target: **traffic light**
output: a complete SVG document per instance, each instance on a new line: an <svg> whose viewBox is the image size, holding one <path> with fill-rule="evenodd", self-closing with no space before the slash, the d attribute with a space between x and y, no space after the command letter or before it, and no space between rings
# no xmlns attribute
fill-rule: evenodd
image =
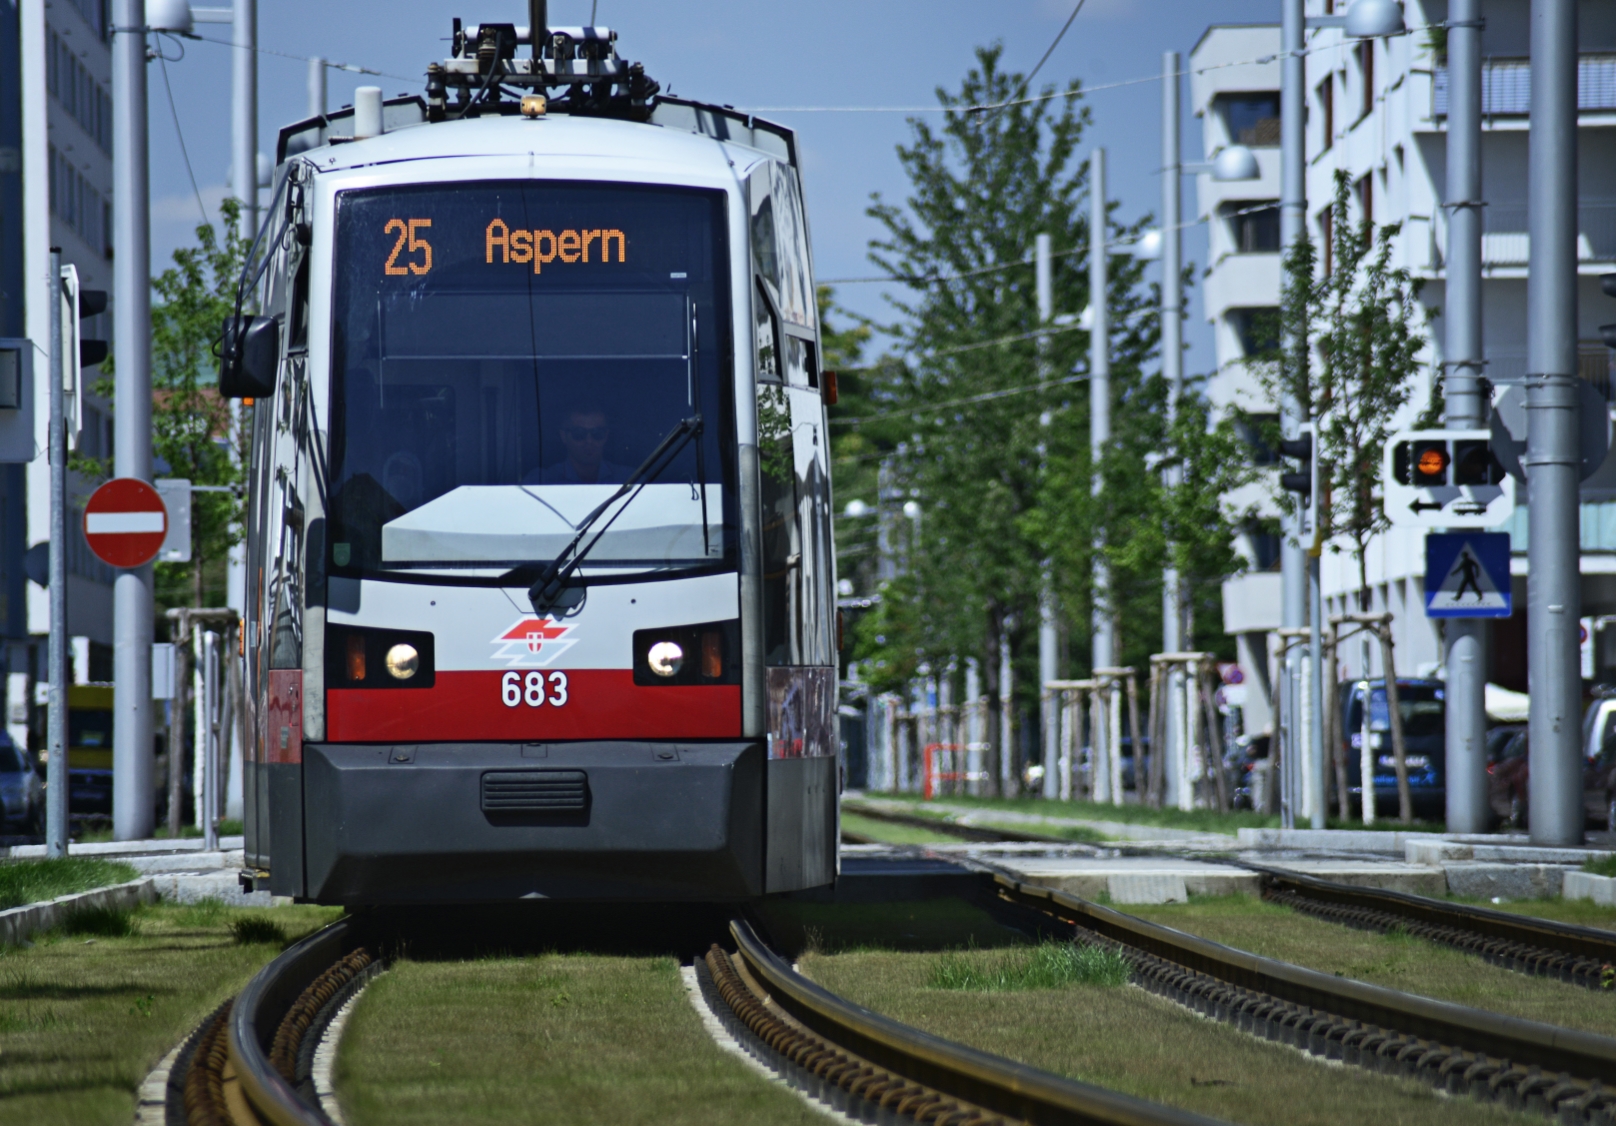
<svg viewBox="0 0 1616 1126"><path fill-rule="evenodd" d="M107 358L109 350L108 342L100 339L85 338L80 334L79 327L75 326L74 335L78 338L79 366L84 367L97 365ZM77 311L79 319L96 316L104 312L108 303L108 295L105 290L79 289L78 294L78 306Z"/></svg>
<svg viewBox="0 0 1616 1126"><path fill-rule="evenodd" d="M1293 439L1282 439L1278 442L1280 455L1299 462L1299 470L1295 472L1284 472L1280 474L1280 485L1283 490L1297 494L1305 502L1311 499L1313 488L1313 476L1311 463L1313 458L1313 436L1311 432L1305 432Z"/></svg>
<svg viewBox="0 0 1616 1126"><path fill-rule="evenodd" d="M66 423L70 447L76 449L84 415L82 407L83 389L80 368L102 363L108 355L108 346L105 340L82 338L81 326L82 318L95 316L105 311L107 304L107 291L81 288L75 265L67 264L61 270L62 355L60 376L66 400Z"/></svg>
<svg viewBox="0 0 1616 1126"><path fill-rule="evenodd" d="M1608 296L1616 298L1616 273L1608 273L1600 276L1601 290ZM1609 348L1616 349L1616 324L1598 326L1602 340Z"/></svg>
<svg viewBox="0 0 1616 1126"><path fill-rule="evenodd" d="M1498 485L1506 473L1494 452L1490 440L1481 438L1426 438L1396 442L1392 452L1393 479L1400 485L1421 487Z"/></svg>

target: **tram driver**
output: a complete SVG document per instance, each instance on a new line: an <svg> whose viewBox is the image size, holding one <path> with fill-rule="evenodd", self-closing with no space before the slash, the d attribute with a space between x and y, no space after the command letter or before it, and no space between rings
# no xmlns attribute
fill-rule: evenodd
<svg viewBox="0 0 1616 1126"><path fill-rule="evenodd" d="M611 429L607 414L599 403L586 401L568 410L559 429L561 443L566 452L565 458L555 464L531 471L523 484L623 484L632 472L633 468L607 461L603 455L611 436Z"/></svg>

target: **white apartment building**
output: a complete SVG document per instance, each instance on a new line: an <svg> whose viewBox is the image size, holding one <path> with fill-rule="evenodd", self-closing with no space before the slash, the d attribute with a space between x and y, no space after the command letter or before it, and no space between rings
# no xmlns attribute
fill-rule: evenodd
<svg viewBox="0 0 1616 1126"><path fill-rule="evenodd" d="M1367 213L1377 224L1402 223L1393 260L1424 280L1429 362L1400 422L1408 423L1429 404L1432 376L1443 360L1446 80L1441 26L1448 16L1446 0L1405 0L1406 35L1362 43L1325 28L1306 34L1308 232L1319 243L1338 169L1350 178L1354 219ZM1191 56L1193 96L1208 157L1233 140L1260 145L1261 182L1222 185L1200 177L1199 216L1211 224L1211 256L1204 283L1205 316L1215 326L1219 372L1211 384L1215 402L1263 411L1261 389L1241 363L1253 341L1252 310L1277 307L1280 281L1276 214L1251 207L1278 197L1277 130L1278 66L1220 65L1273 55L1279 48L1278 25L1210 28ZM1526 354L1526 205L1530 79L1529 0L1485 0L1483 42L1484 343L1488 377L1498 389L1523 380ZM1616 270L1616 4L1586 0L1579 4L1579 333L1582 375L1612 399L1611 361L1597 325L1616 321L1616 305L1599 290L1598 275ZM1372 542L1367 561L1374 608L1394 614L1399 675L1436 672L1442 656L1440 628L1423 615L1423 535L1416 530L1394 529ZM1593 628L1584 667L1605 680L1616 671L1616 629L1604 630L1599 619L1616 611L1616 465L1616 458L1585 485L1582 512L1582 611ZM1252 534L1241 544L1254 569L1225 586L1226 628L1241 639L1240 659L1249 675L1263 676L1264 632L1278 626L1277 543ZM1522 508L1505 528L1512 533L1516 615L1493 623L1489 681L1522 691L1526 689L1525 572L1529 514ZM1358 580L1352 556L1328 551L1320 567L1327 613L1339 613L1355 602ZM1347 647L1342 675L1361 675L1356 647ZM1331 0L1309 0L1308 15L1330 15ZM1260 729L1268 718L1248 712L1249 728ZM1275 513L1269 490L1261 490L1266 513ZM1368 672L1381 674L1377 653Z"/></svg>

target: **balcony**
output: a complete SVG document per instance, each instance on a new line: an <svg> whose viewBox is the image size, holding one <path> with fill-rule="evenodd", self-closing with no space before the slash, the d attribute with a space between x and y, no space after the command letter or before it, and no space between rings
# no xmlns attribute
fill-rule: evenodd
<svg viewBox="0 0 1616 1126"><path fill-rule="evenodd" d="M1530 62L1524 58L1489 58L1482 62L1482 116L1518 116L1530 113ZM1616 54L1583 54L1578 59L1577 83L1579 112L1616 111ZM1441 66L1434 71L1432 117L1445 118L1448 112L1449 90L1449 75L1447 67Z"/></svg>
<svg viewBox="0 0 1616 1126"><path fill-rule="evenodd" d="M1532 241L1527 231L1527 206L1518 201L1500 205L1489 202L1482 212L1482 266L1489 268L1527 267ZM1577 262L1616 262L1616 197L1588 199L1584 197L1577 205ZM1445 262L1448 255L1448 227L1445 220L1439 220L1431 226L1438 263Z"/></svg>

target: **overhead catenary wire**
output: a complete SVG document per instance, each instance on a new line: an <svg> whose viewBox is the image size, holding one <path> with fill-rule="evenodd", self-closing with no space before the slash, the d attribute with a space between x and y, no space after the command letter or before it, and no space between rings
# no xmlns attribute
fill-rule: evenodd
<svg viewBox="0 0 1616 1126"><path fill-rule="evenodd" d="M1086 373L1077 373L1035 383L942 402L900 407L865 415L831 418L830 425L852 425L892 417L921 415L1044 390L1056 387L1087 381L1090 376Z"/></svg>
<svg viewBox="0 0 1616 1126"><path fill-rule="evenodd" d="M384 77L410 82L420 82L423 76L405 76L377 70L356 65L326 60L325 65L329 68L353 73ZM256 45L250 48L257 53L307 63L314 57L285 52ZM233 42L192 34L189 38L199 41L238 49L242 46Z"/></svg>
<svg viewBox="0 0 1616 1126"><path fill-rule="evenodd" d="M208 226L212 224L197 183L189 156L178 115L166 66L167 60L159 49L157 54L169 105L184 163L204 224Z"/></svg>

